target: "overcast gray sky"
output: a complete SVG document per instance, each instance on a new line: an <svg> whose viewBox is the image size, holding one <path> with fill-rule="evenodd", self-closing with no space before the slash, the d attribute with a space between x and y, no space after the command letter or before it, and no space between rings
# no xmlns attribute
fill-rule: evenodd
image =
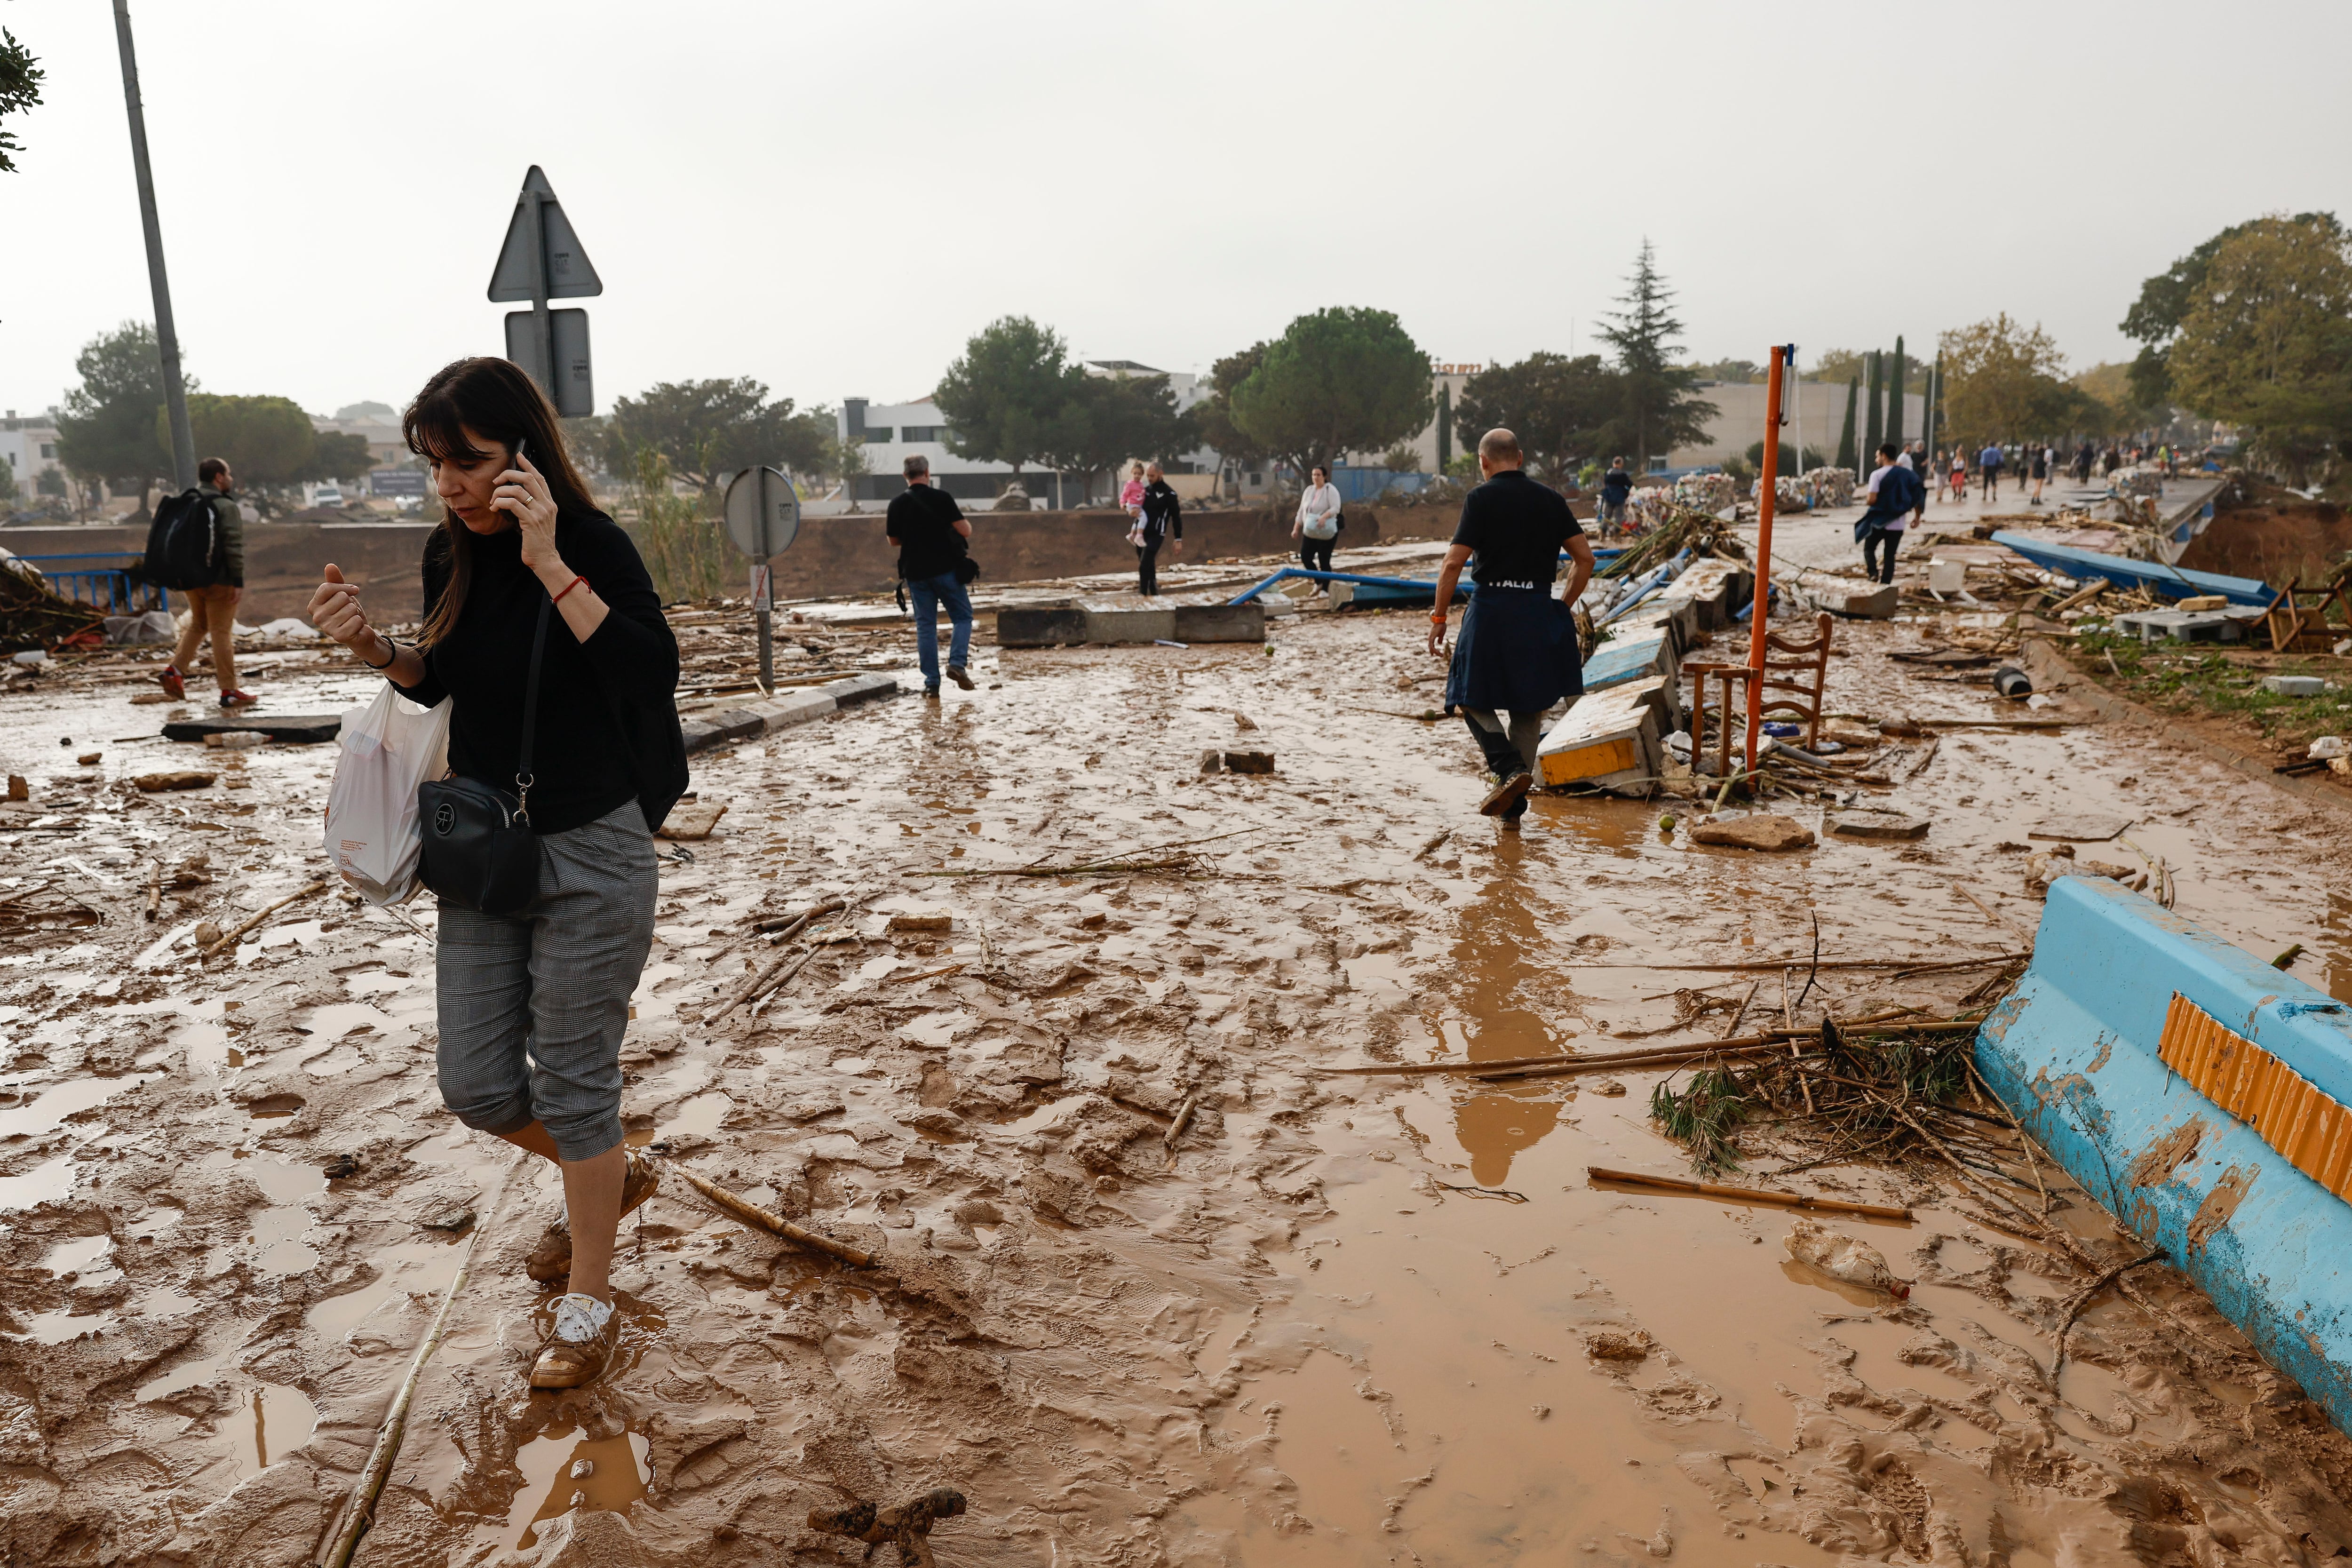
<svg viewBox="0 0 2352 1568"><path fill-rule="evenodd" d="M364 398L400 404L438 363L503 342L485 286L524 169L543 164L606 286L592 314L599 408L656 380L751 374L803 403L920 396L971 332L1003 312L1034 314L1085 353L1192 371L1326 304L1389 308L1437 359L1487 361L1585 346L1645 234L1675 288L1694 358L1889 344L2003 311L2046 324L2077 367L2130 353L2116 325L2143 279L2226 224L2270 210L2352 209L2340 74L2352 45L2352 5L2314 3L1923 5L1223 0L1115 5L893 0L887 5L410 0L382 6L291 0L132 0L163 227L187 368L215 392L286 394L319 413ZM121 320L151 316L110 11L104 0L0 0L0 20L43 58L48 102L19 121L21 174L0 176L0 403L31 412L61 399L79 345Z"/></svg>

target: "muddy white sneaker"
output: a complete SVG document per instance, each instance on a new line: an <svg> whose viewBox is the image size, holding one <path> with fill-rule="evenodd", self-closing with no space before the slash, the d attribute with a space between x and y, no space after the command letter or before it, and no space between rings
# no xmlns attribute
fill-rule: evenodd
<svg viewBox="0 0 2352 1568"><path fill-rule="evenodd" d="M1503 816L1526 797L1533 783L1531 774L1526 772L1518 772L1507 778L1486 795L1479 807L1480 813L1491 816Z"/></svg>
<svg viewBox="0 0 2352 1568"><path fill-rule="evenodd" d="M556 1299L551 1307L551 1324L532 1367L529 1382L532 1388L560 1389L582 1386L603 1373L611 1357L616 1321L614 1305L583 1294L568 1293Z"/></svg>

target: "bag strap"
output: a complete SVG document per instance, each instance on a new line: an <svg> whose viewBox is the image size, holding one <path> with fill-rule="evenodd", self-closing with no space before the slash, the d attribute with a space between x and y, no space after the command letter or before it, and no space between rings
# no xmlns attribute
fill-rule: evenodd
<svg viewBox="0 0 2352 1568"><path fill-rule="evenodd" d="M516 781L518 788L517 816L528 823L528 793L533 783L532 756L543 652L552 600L543 595L538 616L531 656L528 673L522 731Z"/></svg>

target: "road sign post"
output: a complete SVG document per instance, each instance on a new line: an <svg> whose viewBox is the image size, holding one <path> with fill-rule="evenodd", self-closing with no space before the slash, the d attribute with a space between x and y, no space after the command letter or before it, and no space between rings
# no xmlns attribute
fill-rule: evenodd
<svg viewBox="0 0 2352 1568"><path fill-rule="evenodd" d="M773 556L782 553L796 539L801 519L800 501L788 478L773 467L762 466L740 471L729 481L724 500L725 521L731 543L752 559L752 599L757 626L760 666L759 683L763 695L772 695L774 685L772 653L772 591L770 563Z"/></svg>
<svg viewBox="0 0 2352 1568"><path fill-rule="evenodd" d="M506 324L507 353L537 380L562 415L572 417L594 413L585 310L551 310L551 299L600 296L602 284L541 169L533 164L526 174L488 293L491 301L530 301L530 310L509 314Z"/></svg>

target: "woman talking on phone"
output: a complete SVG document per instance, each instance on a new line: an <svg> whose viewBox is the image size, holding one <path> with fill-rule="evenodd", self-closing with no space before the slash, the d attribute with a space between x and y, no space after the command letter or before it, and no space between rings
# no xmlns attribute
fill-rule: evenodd
<svg viewBox="0 0 2352 1568"><path fill-rule="evenodd" d="M425 622L415 644L394 643L369 623L358 589L328 567L310 604L310 620L370 668L427 707L450 700L449 782L434 791L502 792L527 822L520 883L467 904L435 874L435 820L426 821L425 879L442 894L436 954L438 1077L444 1102L466 1124L554 1162L561 1167L566 1216L541 1241L528 1265L542 1282L563 1280L529 1380L535 1388L578 1387L607 1364L616 1336L610 1269L622 1215L650 1197L657 1179L654 1164L624 1147L619 1053L630 1001L649 952L658 892L652 832L686 786L686 763L674 701L678 650L655 590L627 534L596 509L563 444L553 407L527 374L510 362L492 357L458 360L433 375L403 416L411 450L426 458L446 512L423 553ZM436 820L446 833L456 813L442 805L421 814Z"/></svg>

